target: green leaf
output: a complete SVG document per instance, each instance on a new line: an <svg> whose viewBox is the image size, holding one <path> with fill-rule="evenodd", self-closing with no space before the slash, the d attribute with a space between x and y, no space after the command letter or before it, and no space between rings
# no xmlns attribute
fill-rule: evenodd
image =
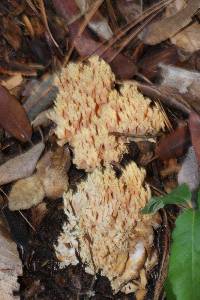
<svg viewBox="0 0 200 300"><path fill-rule="evenodd" d="M187 185L185 184L179 186L171 192L171 193L164 196L158 197L152 197L145 207L142 209L142 213L148 214L149 213L154 213L165 206L165 205L172 204L177 204L189 201L191 198L191 193Z"/></svg>
<svg viewBox="0 0 200 300"><path fill-rule="evenodd" d="M182 214L177 218L175 230L173 232L172 237L173 241L171 251L169 263L169 268L168 277L166 283L167 300L196 300L200 299L200 211L198 210L188 209ZM198 201L200 205L200 192L198 195Z"/></svg>

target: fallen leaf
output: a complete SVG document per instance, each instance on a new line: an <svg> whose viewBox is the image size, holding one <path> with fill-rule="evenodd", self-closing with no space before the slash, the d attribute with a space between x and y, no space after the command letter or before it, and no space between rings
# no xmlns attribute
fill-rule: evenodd
<svg viewBox="0 0 200 300"><path fill-rule="evenodd" d="M88 25L88 26L98 37L103 39L108 40L113 36L113 33L110 27L106 18L102 16L102 14L98 11L97 11L89 22ZM79 8L81 13L81 15L83 15L88 12L92 5L92 2L94 1L88 0L76 0L74 1Z"/></svg>
<svg viewBox="0 0 200 300"><path fill-rule="evenodd" d="M185 101L184 102L183 96L179 93L177 89L164 86L160 86L149 84L138 82L136 82L137 85L142 94L150 98L154 99L158 99L164 103L164 104L172 109L176 109L181 111L185 116L188 116L191 111L192 110L190 105Z"/></svg>
<svg viewBox="0 0 200 300"><path fill-rule="evenodd" d="M177 33L183 28L188 25L191 21L192 16L196 13L200 6L199 0L189 0L187 6L182 9L179 11L174 15L167 17L162 18L162 19L152 23L142 31L142 32L139 36L145 44L154 45L162 42L173 36Z"/></svg>
<svg viewBox="0 0 200 300"><path fill-rule="evenodd" d="M139 64L139 71L146 77L151 80L155 78L159 73L159 69L158 65L161 63L170 64L175 64L178 60L178 55L177 50L175 46L169 46L171 47L166 47L157 49L153 48L152 50L153 51L149 50L147 52L140 61Z"/></svg>
<svg viewBox="0 0 200 300"><path fill-rule="evenodd" d="M200 117L197 113L193 112L192 112L189 117L189 126L192 143L196 156L197 160L197 163L200 167Z"/></svg>
<svg viewBox="0 0 200 300"><path fill-rule="evenodd" d="M145 207L142 209L142 213L147 214L155 213L156 212L160 209L165 207L166 205L173 204L181 204L185 202L190 201L191 197L191 193L187 185L185 184L181 184L183 185L179 186L170 193L163 196L157 197L152 197Z"/></svg>
<svg viewBox="0 0 200 300"><path fill-rule="evenodd" d="M165 16L168 17L174 15L179 11L184 8L187 4L187 0L176 0L172 2L167 5L165 12Z"/></svg>
<svg viewBox="0 0 200 300"><path fill-rule="evenodd" d="M17 300L21 298L18 296L14 297L13 292L19 290L18 276L22 276L22 264L18 254L17 247L14 241L12 241L10 236L6 236L2 233L2 229L1 227L0 244L0 254L1 252L0 261L0 288L1 292L0 299L5 300L12 300L16 299Z"/></svg>
<svg viewBox="0 0 200 300"><path fill-rule="evenodd" d="M183 162L180 170L178 174L178 181L179 185L180 185L184 183L188 185L191 191L195 191L199 186L200 182L200 178L199 167L197 161L197 160L194 149L193 147L190 147Z"/></svg>
<svg viewBox="0 0 200 300"><path fill-rule="evenodd" d="M141 1L139 0L140 1L136 0L117 0L116 3L117 7L121 14L125 19L128 23L134 20L135 19L140 15L141 15L143 7L142 8Z"/></svg>
<svg viewBox="0 0 200 300"><path fill-rule="evenodd" d="M38 204L42 201L45 196L51 199L56 199L63 196L64 191L68 190L68 179L67 172L70 166L70 153L68 148L64 147L59 147L54 151L48 151L40 160L37 165L37 169L36 173L32 176L18 181L14 184L12 188L8 198L9 202L9 209L12 210L28 209Z"/></svg>
<svg viewBox="0 0 200 300"><path fill-rule="evenodd" d="M102 14L97 11L93 17L90 21L88 25L88 26L98 37L103 39L108 40L113 36L113 33L109 25L107 20L102 15Z"/></svg>
<svg viewBox="0 0 200 300"><path fill-rule="evenodd" d="M161 139L161 140L156 147L155 152L158 157L163 160L166 160L172 158L176 158L181 156L185 153L187 149L190 144L190 136L188 126L183 126L179 127L175 130Z"/></svg>
<svg viewBox="0 0 200 300"><path fill-rule="evenodd" d="M47 152L41 159L38 163L37 166L37 174L41 182L42 182L45 193L46 196L51 199L55 199L61 197L68 187L68 182L67 171L69 170L70 164L70 153L68 148L66 147L58 147L54 152L52 151Z"/></svg>
<svg viewBox="0 0 200 300"><path fill-rule="evenodd" d="M21 178L27 177L31 175L35 169L38 160L41 154L44 149L44 143L42 142L34 146L28 151L14 158L9 160L0 166L0 185L6 184Z"/></svg>
<svg viewBox="0 0 200 300"><path fill-rule="evenodd" d="M56 76L52 75L49 75L39 80L33 80L29 82L25 89L23 93L23 95L27 97L27 98L23 106L28 115L28 116L31 121L35 119L38 115L40 113L49 107L53 102L55 100L58 89L53 85L54 77Z"/></svg>
<svg viewBox="0 0 200 300"><path fill-rule="evenodd" d="M184 51L192 53L200 49L200 24L196 22L189 26L184 29L173 37L171 38L171 42L177 46L178 47L184 50Z"/></svg>
<svg viewBox="0 0 200 300"><path fill-rule="evenodd" d="M4 87L0 85L0 107L1 105L0 114L0 125L7 131L16 138L23 142L27 141L31 139L32 131L32 129L29 121L23 108L20 104L15 98L15 97L10 94Z"/></svg>
<svg viewBox="0 0 200 300"><path fill-rule="evenodd" d="M78 19L83 15L81 14L87 12L83 10L82 13L79 9L74 0L73 1L59 0L54 0L52 1L55 9L57 13L63 17L68 23L68 25L69 25Z"/></svg>
<svg viewBox="0 0 200 300"><path fill-rule="evenodd" d="M10 210L19 210L28 209L35 205L36 205L42 201L45 195L45 193L41 182L36 175L23 179L21 179L14 184L11 191L9 195L9 201L8 205Z"/></svg>
<svg viewBox="0 0 200 300"><path fill-rule="evenodd" d="M171 89L171 95L172 97L176 97L178 101L190 107L190 111L194 110L198 112L200 112L200 98L199 93L200 77L200 73L192 70L188 70L170 65L160 64L159 65L161 77L161 85L157 88L162 92L163 88L165 91L166 89L170 91Z"/></svg>
<svg viewBox="0 0 200 300"><path fill-rule="evenodd" d="M161 75L161 80L162 78L161 85L163 86L175 88L182 94L191 93L192 97L197 95L199 91L200 77L200 73L195 71L185 69L170 65L163 64L159 64L160 71Z"/></svg>
<svg viewBox="0 0 200 300"><path fill-rule="evenodd" d="M170 253L168 276L166 283L166 287L167 299L172 300L172 299L181 300L195 300L199 298L200 290L200 262L199 258L200 250L200 211L197 209L190 209L185 211L177 218L176 222L176 226L172 234L172 239L173 241ZM200 199L198 199L200 205Z"/></svg>

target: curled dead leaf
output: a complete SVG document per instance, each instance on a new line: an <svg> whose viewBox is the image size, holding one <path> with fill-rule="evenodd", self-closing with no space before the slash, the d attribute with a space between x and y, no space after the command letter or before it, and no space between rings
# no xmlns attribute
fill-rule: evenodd
<svg viewBox="0 0 200 300"><path fill-rule="evenodd" d="M23 142L27 141L31 139L32 131L32 130L31 126L24 109L20 104L15 98L15 97L10 94L7 89L0 85L0 108L1 106L0 113L0 125L7 131L16 138Z"/></svg>

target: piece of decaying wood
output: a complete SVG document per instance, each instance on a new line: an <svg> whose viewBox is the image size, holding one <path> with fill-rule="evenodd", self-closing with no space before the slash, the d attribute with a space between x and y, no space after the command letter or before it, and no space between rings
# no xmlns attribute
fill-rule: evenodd
<svg viewBox="0 0 200 300"><path fill-rule="evenodd" d="M43 142L40 143L34 146L28 151L14 158L9 160L0 166L0 185L6 184L21 178L27 177L31 175L35 169L38 160L45 146Z"/></svg>
<svg viewBox="0 0 200 300"><path fill-rule="evenodd" d="M0 125L13 136L23 142L27 141L31 139L32 131L31 125L29 120L24 109L21 104L17 101L15 97L10 94L6 88L0 85Z"/></svg>
<svg viewBox="0 0 200 300"><path fill-rule="evenodd" d="M149 26L144 29L140 36L140 37L145 44L154 45L166 40L167 39L173 36L183 28L188 25L191 21L192 16L196 13L200 6L200 4L199 0L189 0L187 6L182 9L176 13L176 14L169 17L165 17L155 22L150 24Z"/></svg>

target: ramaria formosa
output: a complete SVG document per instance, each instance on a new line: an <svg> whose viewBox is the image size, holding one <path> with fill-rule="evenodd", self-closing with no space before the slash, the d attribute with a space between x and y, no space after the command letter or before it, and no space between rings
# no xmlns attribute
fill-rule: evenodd
<svg viewBox="0 0 200 300"><path fill-rule="evenodd" d="M69 63L67 67L62 70L61 75L57 78L56 83L59 89L54 109L49 116L57 125L55 132L61 145L68 142L73 147L74 157L73 162L80 168L90 172L96 167L101 165L105 166L113 161L118 161L127 150L124 141L110 134L112 132L117 132L129 133L137 135L154 134L164 127L164 119L162 114L158 107L152 105L151 100L142 96L134 83L126 83L122 85L118 91L115 87L115 77L108 64L96 56L94 56L86 63Z"/></svg>
<svg viewBox="0 0 200 300"><path fill-rule="evenodd" d="M157 257L153 242L154 237L153 228L159 227L160 219L159 214L153 215L142 215L140 211L148 201L151 195L150 188L144 184L145 172L143 169L139 169L133 161L123 171L121 176L117 178L115 173L111 166L104 169L104 170L97 168L88 176L87 180L79 184L76 193L69 191L64 194L64 199L65 211L69 221L63 225L63 232L60 236L56 247L56 254L59 260L66 265L76 265L79 261L79 256L85 267L85 271L91 274L96 274L99 272L110 280L114 294L121 290L126 293L136 292L145 295L146 291L147 273L157 262Z"/></svg>

